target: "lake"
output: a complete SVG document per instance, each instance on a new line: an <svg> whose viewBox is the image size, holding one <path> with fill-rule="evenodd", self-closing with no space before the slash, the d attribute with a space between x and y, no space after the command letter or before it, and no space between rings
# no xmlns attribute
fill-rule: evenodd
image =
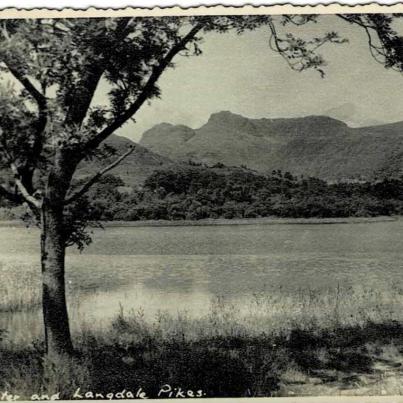
<svg viewBox="0 0 403 403"><path fill-rule="evenodd" d="M70 248L68 253L66 279L68 287L68 297L73 330L84 324L106 326L120 309L141 311L146 318L152 318L160 311L166 311L174 315L182 311L193 317L205 315L213 298L222 297L234 304L242 305L244 300L256 294L272 293L293 294L302 289L319 289L349 285L387 290L391 285L403 288L403 219L394 221L359 223L323 224L281 224L133 227L112 227L94 230L93 243L82 254ZM10 276L16 276L16 295L21 291L18 284L28 284L33 290L39 288L40 280L38 237L38 230L4 226L0 231L0 292L12 292L4 289ZM41 331L40 312L0 313L0 326L22 339L37 337ZM20 331L29 321L29 333Z"/></svg>

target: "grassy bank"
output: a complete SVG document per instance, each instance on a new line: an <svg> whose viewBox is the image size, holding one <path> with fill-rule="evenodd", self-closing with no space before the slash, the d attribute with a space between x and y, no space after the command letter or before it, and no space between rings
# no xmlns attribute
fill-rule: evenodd
<svg viewBox="0 0 403 403"><path fill-rule="evenodd" d="M400 216L379 216L377 217L357 217L323 218L289 218L271 217L249 218L238 218L229 219L219 218L215 219L209 218L197 220L150 220L128 221L108 221L101 223L105 227L141 227L178 226L182 226L239 225L277 225L281 224L288 225L296 225L331 224L343 224L380 222L393 221L400 219Z"/></svg>
<svg viewBox="0 0 403 403"><path fill-rule="evenodd" d="M239 218L227 219L221 218L213 219L211 218L195 220L156 220L120 221L107 221L101 222L103 227L154 227L177 226L195 226L218 225L260 225L297 224L301 225L306 224L341 224L364 223L396 221L402 218L400 216L380 216L376 217L350 217L328 218L291 218L271 217L249 218ZM20 220L0 220L0 227L26 227L26 223Z"/></svg>
<svg viewBox="0 0 403 403"><path fill-rule="evenodd" d="M65 398L70 398L78 387L107 395L111 392L145 390L149 396L157 396L160 385L169 384L183 390L202 391L207 396L274 396L348 394L357 395L380 394L399 394L403 393L402 374L403 350L403 291L393 287L385 293L363 288L338 287L326 290L302 290L294 295L269 294L258 295L243 304L242 311L221 298L212 301L209 314L199 318L192 318L183 313L174 317L162 312L151 322L139 312L125 312L123 308L110 327L96 332L88 328L75 335L76 357L55 363L42 359L43 345L38 341L24 347L13 345L12 334L3 333L0 345L0 390L7 390L27 398L34 393L55 393L63 389Z"/></svg>

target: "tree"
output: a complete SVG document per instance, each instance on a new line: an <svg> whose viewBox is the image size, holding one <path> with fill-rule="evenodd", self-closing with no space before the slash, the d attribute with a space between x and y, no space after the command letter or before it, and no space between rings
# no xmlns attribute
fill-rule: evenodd
<svg viewBox="0 0 403 403"><path fill-rule="evenodd" d="M86 213L85 194L99 179L135 150L130 149L80 187L74 185L73 177L79 163L90 158L98 158L111 153L103 144L108 137L134 116L144 103L160 95L157 83L164 71L175 66L173 61L176 56L196 56L201 53L200 44L202 36L210 31L223 33L233 30L239 34L263 26L267 27L272 49L283 56L291 68L300 71L311 68L323 73L324 61L317 51L323 44L344 42L334 31L306 41L291 34L280 35L277 27L297 26L315 22L316 16L253 16L170 17L156 18L99 18L12 20L1 20L0 39L0 70L3 80L14 82L0 91L0 163L4 179L0 187L0 195L14 203L25 204L30 210L33 219L41 231L41 261L43 284L43 311L47 354L54 356L71 353L73 349L70 333L65 294L65 251L68 246L75 244L82 248L91 240L85 229L89 221ZM377 32L389 65L401 68L400 53L395 52L395 35L390 27L392 21L381 16L379 21L373 16L348 16L340 16L350 22L362 25L368 19L376 28L364 26L365 30ZM101 82L107 82L109 106L92 106L95 92L99 89Z"/></svg>

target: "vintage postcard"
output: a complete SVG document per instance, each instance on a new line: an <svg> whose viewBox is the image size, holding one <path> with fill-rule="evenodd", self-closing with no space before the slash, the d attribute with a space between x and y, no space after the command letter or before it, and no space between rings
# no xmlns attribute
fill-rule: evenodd
<svg viewBox="0 0 403 403"><path fill-rule="evenodd" d="M163 399L266 399L270 402L402 402L403 384L403 6L324 6L308 7L286 6L264 7L218 7L102 10L3 10L0 19L0 401Z"/></svg>

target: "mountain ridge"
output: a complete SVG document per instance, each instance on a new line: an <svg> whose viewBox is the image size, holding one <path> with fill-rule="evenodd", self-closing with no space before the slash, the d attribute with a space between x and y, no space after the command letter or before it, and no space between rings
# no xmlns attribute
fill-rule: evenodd
<svg viewBox="0 0 403 403"><path fill-rule="evenodd" d="M266 118L252 119L227 111L221 111L211 115L207 122L198 129L193 129L184 125L158 124L144 133L139 143L154 152L177 162L190 160L208 164L222 163L237 166L243 165L261 172L269 172L275 169L280 169L300 175L316 176L327 180L337 180L359 178L371 179L378 174L386 171L390 175L399 175L403 173L403 121L381 125L353 128L340 120L322 115L315 115L293 118Z"/></svg>

